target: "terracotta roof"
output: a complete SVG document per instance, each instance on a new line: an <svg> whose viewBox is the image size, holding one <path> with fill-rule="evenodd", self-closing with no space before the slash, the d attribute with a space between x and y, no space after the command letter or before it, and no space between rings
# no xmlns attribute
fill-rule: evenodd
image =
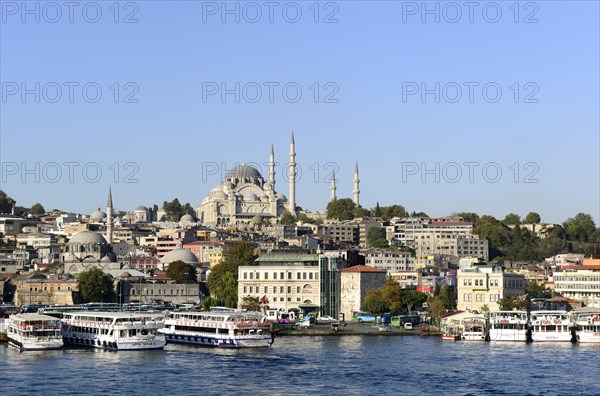
<svg viewBox="0 0 600 396"><path fill-rule="evenodd" d="M562 265L561 270L600 270L600 265L571 265L567 266L563 266Z"/></svg>
<svg viewBox="0 0 600 396"><path fill-rule="evenodd" d="M354 266L343 270L340 272L344 272L373 273L385 273L386 271L376 268L375 267L358 265L359 266Z"/></svg>

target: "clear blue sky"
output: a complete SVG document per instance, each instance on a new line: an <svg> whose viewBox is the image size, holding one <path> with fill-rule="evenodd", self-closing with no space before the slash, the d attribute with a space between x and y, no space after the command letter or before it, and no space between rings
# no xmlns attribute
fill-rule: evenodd
<svg viewBox="0 0 600 396"><path fill-rule="evenodd" d="M221 179L218 175L203 176L203 169L217 163L231 169L239 161L266 163L273 142L278 163L277 190L289 194L281 172L288 160L290 130L296 133L297 159L304 173L297 183L297 203L305 209L324 210L329 197L328 162L337 164L338 197L351 197L354 162L359 161L361 173L361 203L367 207L399 203L412 210L439 216L467 210L502 218L509 212L539 211L544 222L561 222L579 212L589 212L599 224L599 189L599 7L597 1L554 1L520 2L518 17L513 2L480 2L473 10L452 8L445 2L426 2L430 10L439 7L439 21L423 11L421 2L363 1L320 2L316 24L314 2L276 2L270 23L269 8L259 1L261 17L254 6L229 1L231 10L238 4L240 22L222 10L222 2L178 1L121 2L118 16L111 1L101 1L99 22L94 6L82 1L73 9L72 22L66 5L60 11L43 3L27 2L33 14L23 11L21 2L1 1L1 135L2 189L26 207L39 201L46 207L88 213L105 204L108 187L112 183L115 206L123 211L176 198L196 206ZM206 94L223 83L231 90L240 82L240 103L232 95ZM97 183L93 166L84 180L83 165L96 162L103 172ZM439 82L439 104L432 92L423 98L413 90L434 89ZM126 163L135 163L135 183L123 183L134 168L123 169ZM294 86L290 85L285 98L281 87L290 82L303 91L296 103ZM40 104L32 93L21 96L23 88L35 91L39 81ZM39 162L40 182L22 168L34 169ZM71 183L66 162L78 163ZM276 83L272 104L267 83ZM102 96L94 104L95 87L102 88ZM57 179L54 163L59 164L63 176ZM68 83L73 83L73 99L70 104ZM122 171L116 176L112 164L118 163ZM131 93L138 103L124 103ZM255 83L263 88L257 101ZM423 174L423 165L437 174ZM469 100L469 82L473 88L473 99ZM303 15L293 22L299 7ZM495 101L497 86L503 94ZM63 95L56 100L58 84ZM81 91L89 83L86 97ZM321 169L315 182L315 168Z"/></svg>

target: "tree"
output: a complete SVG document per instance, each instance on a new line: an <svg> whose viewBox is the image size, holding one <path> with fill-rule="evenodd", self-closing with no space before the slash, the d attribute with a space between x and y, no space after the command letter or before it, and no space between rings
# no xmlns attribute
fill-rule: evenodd
<svg viewBox="0 0 600 396"><path fill-rule="evenodd" d="M375 248L384 248L389 247L389 243L386 238L386 232L384 228L378 227L371 227L367 233L367 246Z"/></svg>
<svg viewBox="0 0 600 396"><path fill-rule="evenodd" d="M309 217L304 213L300 213L297 220L305 224L315 224L316 222L315 220Z"/></svg>
<svg viewBox="0 0 600 396"><path fill-rule="evenodd" d="M417 212L413 211L410 215L410 217L417 218L426 218L430 216L424 212Z"/></svg>
<svg viewBox="0 0 600 396"><path fill-rule="evenodd" d="M382 289L382 296L387 303L389 307L392 312L399 312L403 304L402 295L402 290L400 286L397 281L390 277L387 277L383 288Z"/></svg>
<svg viewBox="0 0 600 396"><path fill-rule="evenodd" d="M363 304L361 310L368 312L374 315L380 315L391 310L387 302L383 297L381 288L377 288L368 290Z"/></svg>
<svg viewBox="0 0 600 396"><path fill-rule="evenodd" d="M452 216L459 217L463 218L464 221L469 222L475 223L479 220L480 216L476 213L470 212L456 212L452 214Z"/></svg>
<svg viewBox="0 0 600 396"><path fill-rule="evenodd" d="M583 213L578 213L574 218L570 218L566 220L563 224L565 230L566 236L569 241L573 241L586 242L590 241L592 235L596 231L596 227L591 215Z"/></svg>
<svg viewBox="0 0 600 396"><path fill-rule="evenodd" d="M171 202L164 201L162 209L166 212L166 218L171 221L178 222L183 215L189 214L196 219L195 212L189 202L182 206L177 197Z"/></svg>
<svg viewBox="0 0 600 396"><path fill-rule="evenodd" d="M16 201L7 195L4 191L0 190L0 213L10 213L14 204L16 203Z"/></svg>
<svg viewBox="0 0 600 396"><path fill-rule="evenodd" d="M255 261L257 257L252 246L246 242L243 242L230 248L225 254L222 262L214 266L211 270L207 279L206 284L211 294L212 299L210 303L233 307L237 306L238 267L243 266L247 266L256 265ZM233 303L233 297L235 297L235 303Z"/></svg>
<svg viewBox="0 0 600 396"><path fill-rule="evenodd" d="M290 212L286 210L283 215L282 215L280 220L280 224L285 225L295 225L297 220L295 216L293 216Z"/></svg>
<svg viewBox="0 0 600 396"><path fill-rule="evenodd" d="M38 215L46 213L45 208L39 203L37 203L33 205L29 211L29 214L34 215Z"/></svg>
<svg viewBox="0 0 600 396"><path fill-rule="evenodd" d="M504 297L498 301L500 310L505 311L519 310L523 311L527 309L527 302L525 299L518 296L508 296Z"/></svg>
<svg viewBox="0 0 600 396"><path fill-rule="evenodd" d="M390 206L386 206L381 208L381 218L385 221L395 217L401 218L405 218L410 216L409 215L405 208L401 205L394 205Z"/></svg>
<svg viewBox="0 0 600 396"><path fill-rule="evenodd" d="M517 214L513 213L508 213L502 222L507 225L520 225L520 218Z"/></svg>
<svg viewBox="0 0 600 396"><path fill-rule="evenodd" d="M532 280L529 280L524 290L527 295L531 298L551 298L553 293L549 290L545 289L536 282Z"/></svg>
<svg viewBox="0 0 600 396"><path fill-rule="evenodd" d="M261 306L260 301L258 297L247 296L242 299L242 301L241 308L246 310L249 311L254 311L256 312L261 310Z"/></svg>
<svg viewBox="0 0 600 396"><path fill-rule="evenodd" d="M374 210L373 215L378 218L382 217L382 212L378 201Z"/></svg>
<svg viewBox="0 0 600 396"><path fill-rule="evenodd" d="M527 224L538 224L541 222L541 218L539 214L535 212L529 212L525 218L524 223Z"/></svg>
<svg viewBox="0 0 600 396"><path fill-rule="evenodd" d="M351 199L347 198L342 198L330 202L327 206L327 218L332 219L341 220L339 221L347 220L351 220L354 218L355 204Z"/></svg>
<svg viewBox="0 0 600 396"><path fill-rule="evenodd" d="M444 306L447 310L452 311L456 309L457 303L457 293L454 288L447 285L443 285L439 290L439 294L436 297L442 302Z"/></svg>
<svg viewBox="0 0 600 396"><path fill-rule="evenodd" d="M360 206L355 206L354 213L354 218L362 218L369 217L371 216L371 212L367 209L359 205Z"/></svg>
<svg viewBox="0 0 600 396"><path fill-rule="evenodd" d="M413 307L417 307L420 308L427 300L427 294L414 290L403 290L403 301L407 308L408 312L412 311Z"/></svg>
<svg viewBox="0 0 600 396"><path fill-rule="evenodd" d="M437 325L439 326L441 319L441 317L447 313L447 309L442 299L438 296L433 299L433 300L430 305L429 310L429 311L431 315L435 320Z"/></svg>
<svg viewBox="0 0 600 396"><path fill-rule="evenodd" d="M78 287L80 295L85 302L115 302L115 293L113 283L113 279L109 274L104 274L102 270L97 267L94 267L79 274L78 281Z"/></svg>
<svg viewBox="0 0 600 396"><path fill-rule="evenodd" d="M181 260L170 262L166 271L166 275L172 280L176 283L194 283L197 281L196 270L193 265L187 264Z"/></svg>

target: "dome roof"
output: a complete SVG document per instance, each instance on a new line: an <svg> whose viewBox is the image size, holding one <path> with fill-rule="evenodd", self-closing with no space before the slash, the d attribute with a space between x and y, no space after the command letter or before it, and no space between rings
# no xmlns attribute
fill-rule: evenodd
<svg viewBox="0 0 600 396"><path fill-rule="evenodd" d="M228 178L232 176L237 177L257 177L262 178L261 174L260 173L257 169L253 167L248 165L243 164L237 166L232 170L227 173Z"/></svg>
<svg viewBox="0 0 600 396"><path fill-rule="evenodd" d="M105 219L107 216L99 207L97 210L91 213L90 218L90 219L99 220Z"/></svg>
<svg viewBox="0 0 600 396"><path fill-rule="evenodd" d="M164 255L160 261L164 264L169 264L175 261L182 261L188 264L199 264L197 257L188 249L179 248L171 251Z"/></svg>
<svg viewBox="0 0 600 396"><path fill-rule="evenodd" d="M81 232L76 234L69 240L68 244L91 244L89 243L96 244L107 244L106 240L101 234L91 231L86 231Z"/></svg>
<svg viewBox="0 0 600 396"><path fill-rule="evenodd" d="M135 209L136 213L138 211L142 211L147 212L150 210L146 207L144 206L140 206Z"/></svg>
<svg viewBox="0 0 600 396"><path fill-rule="evenodd" d="M187 215L183 215L180 219L180 222L187 222L191 223L195 222L193 217L189 214L185 214Z"/></svg>
<svg viewBox="0 0 600 396"><path fill-rule="evenodd" d="M276 195L277 199L283 201L287 201L287 197L283 194L281 193L277 193Z"/></svg>

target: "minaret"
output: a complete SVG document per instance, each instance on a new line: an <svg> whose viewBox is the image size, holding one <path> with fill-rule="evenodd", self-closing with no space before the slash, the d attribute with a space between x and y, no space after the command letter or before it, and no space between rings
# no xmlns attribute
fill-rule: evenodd
<svg viewBox="0 0 600 396"><path fill-rule="evenodd" d="M337 199L336 194L336 187L335 170L332 171L331 185L330 202L334 201Z"/></svg>
<svg viewBox="0 0 600 396"><path fill-rule="evenodd" d="M113 243L113 212L112 193L111 188L109 185L109 190L107 206L107 217L106 230L108 243L111 244Z"/></svg>
<svg viewBox="0 0 600 396"><path fill-rule="evenodd" d="M290 149L289 178L289 211L292 215L296 216L295 188L296 170L295 155L296 157L295 149L295 145L294 134L292 130Z"/></svg>
<svg viewBox="0 0 600 396"><path fill-rule="evenodd" d="M270 157L269 172L269 182L273 191L275 191L275 168L274 149L272 144L271 147Z"/></svg>
<svg viewBox="0 0 600 396"><path fill-rule="evenodd" d="M359 175L358 163L357 161L355 166L354 183L354 203L358 208L359 204L359 193L360 195L359 182L360 184Z"/></svg>

